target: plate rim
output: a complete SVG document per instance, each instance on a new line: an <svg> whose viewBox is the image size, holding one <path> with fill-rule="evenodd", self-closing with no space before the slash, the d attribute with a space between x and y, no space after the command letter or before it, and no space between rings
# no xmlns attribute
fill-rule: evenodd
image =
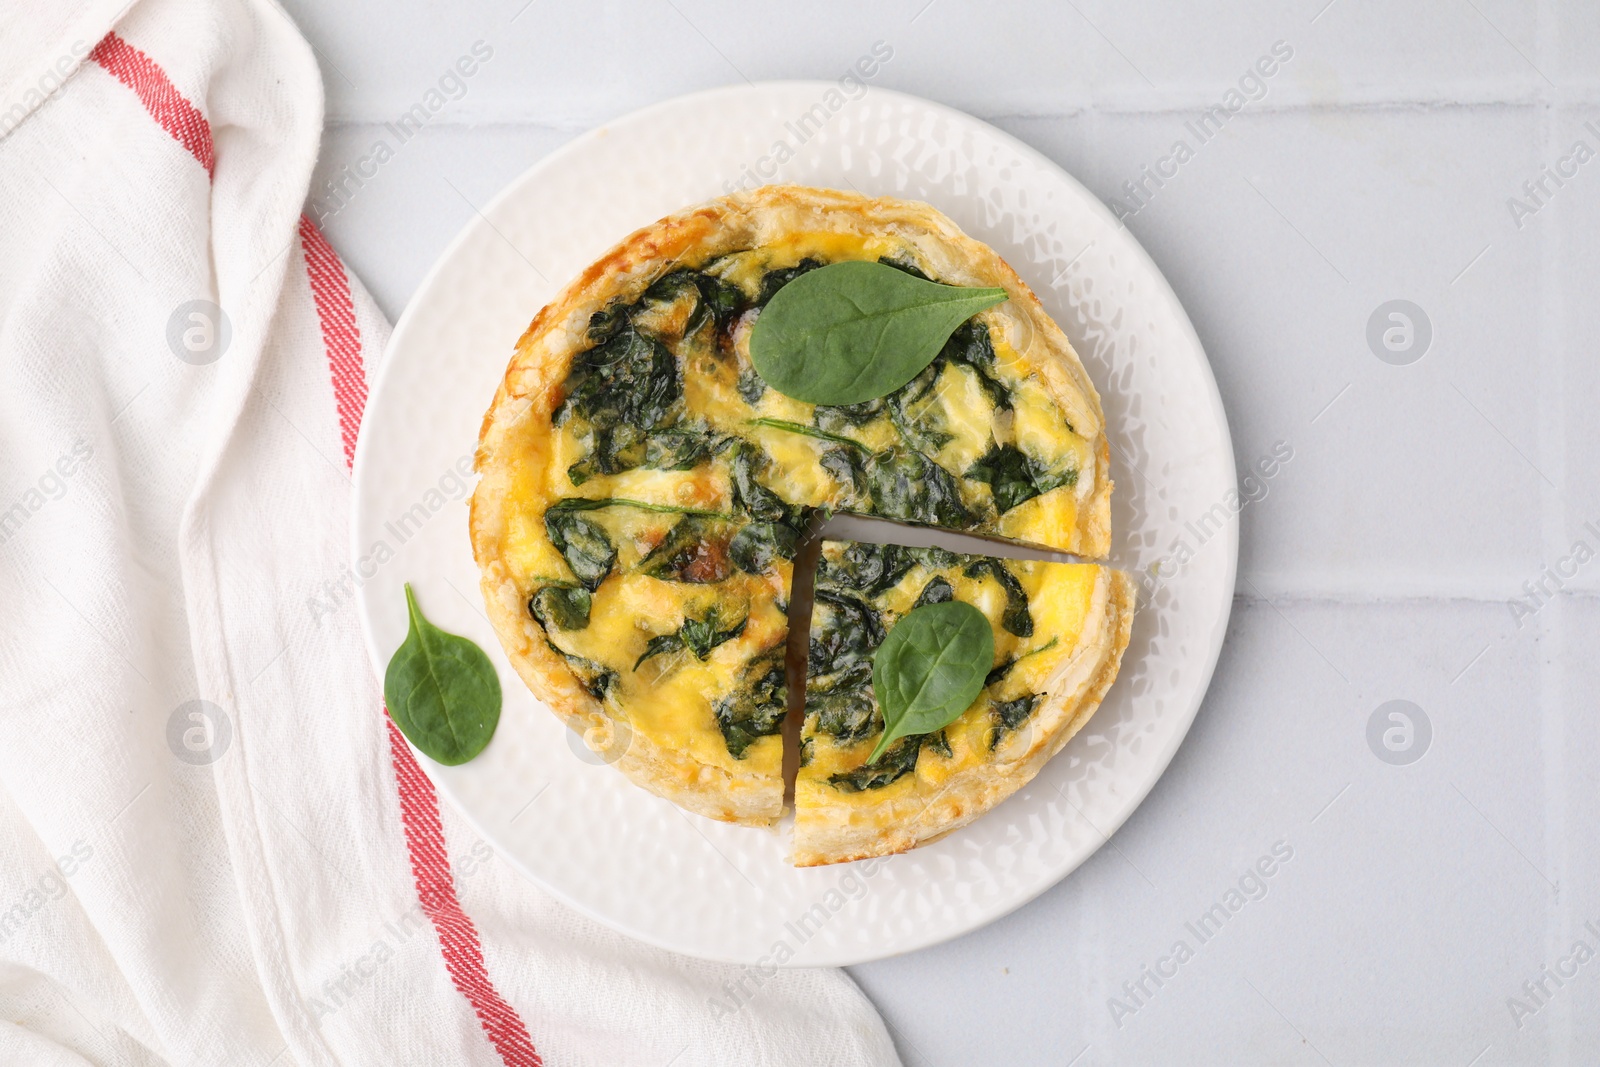
<svg viewBox="0 0 1600 1067"><path fill-rule="evenodd" d="M815 79L778 79L720 86L674 96L616 116L582 132L530 164L473 214L434 260L412 292L393 327L369 389L368 409L382 402L395 361L390 355L404 343L427 295L464 247L486 228L494 228L487 218L543 171L557 167L619 124L646 120L653 114L692 103L732 96L758 95L775 89L826 92L835 82ZM1075 861L1025 893L979 913L968 922L939 928L887 951L845 951L781 967L850 966L909 954L968 935L1020 909L1065 880L1096 854L1142 805L1165 774L1188 735L1210 689L1232 616L1234 593L1229 592L1214 626L1194 698L1137 786L1127 790L1115 818L1097 830L1101 840ZM901 100L961 124L975 124L1008 148L1067 183L1103 221L1123 232L1144 273L1160 285L1159 294L1170 300L1181 333L1198 358L1204 397L1228 458L1228 489L1238 494L1237 460L1227 413L1210 359L1187 311L1165 275L1129 227L1069 171L1037 149L990 122L943 103L898 90L871 85L861 101L877 96ZM672 943L595 909L540 877L514 851L498 846L498 838L469 806L459 801L448 780L437 774L433 762L405 738L437 794L448 798L454 810L522 876L567 906L610 929L663 950L720 963L752 966L752 960ZM363 474L370 462L370 435L358 431L352 466L348 539L352 566L362 555ZM1231 514L1220 534L1226 555L1224 588L1237 591L1239 512ZM381 686L385 670L369 619L368 600L359 589L356 598L363 644Z"/></svg>

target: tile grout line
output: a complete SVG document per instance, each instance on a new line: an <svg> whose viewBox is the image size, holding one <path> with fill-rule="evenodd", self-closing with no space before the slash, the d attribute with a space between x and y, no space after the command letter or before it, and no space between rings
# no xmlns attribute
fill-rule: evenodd
<svg viewBox="0 0 1600 1067"><path fill-rule="evenodd" d="M1541 282L1539 387L1537 404L1540 430L1536 445L1542 467L1552 470L1557 486L1540 485L1540 550L1559 544L1568 525L1568 504L1562 490L1569 486L1565 408L1565 306L1560 285L1565 266L1564 227L1555 225L1541 229L1539 265ZM1571 793L1563 755L1566 730L1561 664L1566 650L1566 613L1559 602L1540 625L1551 639L1554 655L1539 657L1540 741L1545 795L1556 802L1545 804L1542 841L1545 869L1553 866L1558 884L1565 884L1571 860L1566 828ZM1573 927L1576 894L1560 892L1545 912L1544 944L1551 950L1558 950ZM1557 150L1559 120L1572 106L1564 98L1541 109L1538 141L1541 160L1553 159ZM1557 28L1544 4L1535 4L1534 60L1543 68L1555 50ZM1552 1024L1571 1035L1572 1006L1570 998L1556 1005ZM1556 223L1572 208L1566 202L1556 206Z"/></svg>

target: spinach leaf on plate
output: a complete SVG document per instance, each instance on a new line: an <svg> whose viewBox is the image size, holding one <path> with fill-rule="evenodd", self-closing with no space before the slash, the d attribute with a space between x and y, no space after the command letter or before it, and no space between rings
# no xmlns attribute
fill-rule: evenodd
<svg viewBox="0 0 1600 1067"><path fill-rule="evenodd" d="M491 740L501 712L502 696L498 676L488 656L472 640L440 630L422 615L409 582L404 587L409 623L408 636L387 664L384 681L384 699L391 718L411 743L437 763L456 766L477 756Z"/></svg>

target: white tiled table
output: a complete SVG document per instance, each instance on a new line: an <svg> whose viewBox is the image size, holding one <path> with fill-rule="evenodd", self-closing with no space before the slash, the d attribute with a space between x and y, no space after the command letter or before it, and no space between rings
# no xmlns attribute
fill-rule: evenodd
<svg viewBox="0 0 1600 1067"><path fill-rule="evenodd" d="M596 9L549 0L432 4L289 4L321 58L329 105L321 178L354 161L477 40L494 50L466 87L323 225L392 318L471 211L530 164L581 131L659 98L745 79L836 77L880 39L895 52L873 83L939 100L994 122L1051 156L1109 202L1159 158L1279 40L1294 55L1128 222L1184 300L1210 356L1228 409L1241 473L1281 441L1294 455L1244 514L1239 586L1229 641L1194 729L1163 780L1112 842L1065 882L1007 919L946 946L854 969L912 1065L1156 1063L1590 1064L1600 1058L1600 955L1559 984L1546 977L1581 939L1600 954L1600 818L1600 559L1584 563L1549 602L1519 618L1509 602L1581 542L1599 553L1600 405L1600 157L1581 166L1517 224L1508 202L1582 141L1599 149L1600 5L1467 0L1401 7L1365 0L1242 3L1226 14L1107 0L969 5L954 0L766 5L659 0ZM1426 756L1403 767L1380 760L1366 741L1369 716L1391 698L1415 702L1433 727ZM1391 298L1422 307L1434 337L1421 361L1391 366L1368 348L1368 317ZM1294 850L1250 900L1204 943L1189 928L1279 841ZM1125 994L1181 940L1193 950L1171 977Z"/></svg>

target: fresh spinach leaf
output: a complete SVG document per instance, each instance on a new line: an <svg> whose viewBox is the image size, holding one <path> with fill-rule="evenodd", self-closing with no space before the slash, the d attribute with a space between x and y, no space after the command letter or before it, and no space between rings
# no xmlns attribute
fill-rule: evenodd
<svg viewBox="0 0 1600 1067"><path fill-rule="evenodd" d="M731 628L723 629L717 608L714 604L701 619L686 618L677 631L652 637L647 643L645 650L633 666L635 671L648 659L657 655L684 650L690 651L701 661L706 660L713 649L738 636L744 631L748 618L743 618Z"/></svg>
<svg viewBox="0 0 1600 1067"><path fill-rule="evenodd" d="M756 574L765 573L777 559L792 559L798 550L800 534L790 526L776 522L751 523L740 530L729 544L728 554L736 566L747 573Z"/></svg>
<svg viewBox="0 0 1600 1067"><path fill-rule="evenodd" d="M900 618L874 654L873 687L887 726L868 762L875 762L893 742L907 736L927 734L950 725L976 700L994 660L994 636L987 617L977 608L956 600L916 608Z"/></svg>
<svg viewBox="0 0 1600 1067"><path fill-rule="evenodd" d="M1001 586L1006 596L1006 606L1002 614L1001 623L1004 629L1018 637L1030 637L1033 632L1033 623L1029 607L1029 599L1019 580L1000 560L980 556L966 565L963 572L966 577L978 578L986 576L994 578Z"/></svg>
<svg viewBox="0 0 1600 1067"><path fill-rule="evenodd" d="M923 740L920 736L904 737L889 750L880 762L877 758L877 752L867 764L853 770L829 776L828 782L844 792L860 792L884 787L914 770Z"/></svg>
<svg viewBox="0 0 1600 1067"><path fill-rule="evenodd" d="M790 397L815 404L848 405L882 397L906 384L933 361L960 323L1008 298L1004 288L965 288L924 281L896 268L869 261L846 261L815 269L794 279L775 292L756 321L750 339L750 358L768 384Z"/></svg>
<svg viewBox="0 0 1600 1067"><path fill-rule="evenodd" d="M436 762L446 765L460 765L477 756L491 740L501 712L502 696L498 676L488 656L472 641L440 630L424 618L418 607L409 582L404 588L409 620L408 636L386 666L383 695L391 718L411 743Z"/></svg>
<svg viewBox="0 0 1600 1067"><path fill-rule="evenodd" d="M589 625L592 602L591 592L584 587L568 585L547 585L536 592L529 602L529 611L546 630L583 630Z"/></svg>
<svg viewBox="0 0 1600 1067"><path fill-rule="evenodd" d="M997 511L1002 514L1032 498L1062 486L1074 486L1079 474L1075 469L1053 471L1010 444L1001 445L991 442L989 449L967 469L965 477L990 484Z"/></svg>
<svg viewBox="0 0 1600 1067"><path fill-rule="evenodd" d="M876 516L930 525L964 529L973 525L974 517L962 501L957 483L951 474L923 453L898 446L873 455L865 471L868 493Z"/></svg>

